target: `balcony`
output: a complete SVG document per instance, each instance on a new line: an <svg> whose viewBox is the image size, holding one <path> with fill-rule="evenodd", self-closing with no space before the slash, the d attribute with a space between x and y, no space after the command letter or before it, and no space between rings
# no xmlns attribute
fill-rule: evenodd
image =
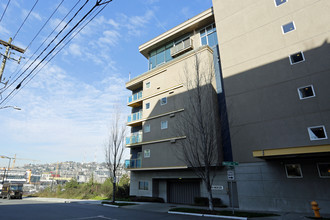
<svg viewBox="0 0 330 220"><path fill-rule="evenodd" d="M128 97L128 106L135 107L141 106L142 102L142 91L141 91L137 93L136 93L131 96Z"/></svg>
<svg viewBox="0 0 330 220"><path fill-rule="evenodd" d="M140 126L142 125L142 121L140 121L142 118L142 109L141 111L134 113L128 116L127 120L127 124L130 126Z"/></svg>
<svg viewBox="0 0 330 220"><path fill-rule="evenodd" d="M132 159L130 160L125 160L125 168L128 169L137 168L141 168L141 159Z"/></svg>
<svg viewBox="0 0 330 220"><path fill-rule="evenodd" d="M130 137L126 137L126 145L130 145L137 144L142 142L142 130L141 132L133 133Z"/></svg>
<svg viewBox="0 0 330 220"><path fill-rule="evenodd" d="M173 47L172 46L170 53L171 51L171 56L174 57L175 57L185 52L193 49L193 40L190 38L188 38L177 44Z"/></svg>

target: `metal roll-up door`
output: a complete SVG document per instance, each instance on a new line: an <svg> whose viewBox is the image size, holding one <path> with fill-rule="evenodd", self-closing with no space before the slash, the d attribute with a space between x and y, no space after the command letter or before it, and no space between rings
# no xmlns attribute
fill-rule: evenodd
<svg viewBox="0 0 330 220"><path fill-rule="evenodd" d="M196 197L200 197L200 181L198 180L172 180L168 181L168 202L170 203L189 204L193 204L194 202L194 198Z"/></svg>

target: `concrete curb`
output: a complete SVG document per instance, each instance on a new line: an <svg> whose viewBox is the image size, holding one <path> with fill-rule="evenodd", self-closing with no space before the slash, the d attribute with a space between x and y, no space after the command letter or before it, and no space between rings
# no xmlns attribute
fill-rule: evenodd
<svg viewBox="0 0 330 220"><path fill-rule="evenodd" d="M229 216L216 215L204 214L192 213L180 212L168 211L169 214L173 214L188 215L204 217L222 218L230 219L241 220L248 220L248 218L247 217L243 217Z"/></svg>
<svg viewBox="0 0 330 220"><path fill-rule="evenodd" d="M106 204L102 204L102 206L106 206L110 207L119 208L119 206L115 205Z"/></svg>

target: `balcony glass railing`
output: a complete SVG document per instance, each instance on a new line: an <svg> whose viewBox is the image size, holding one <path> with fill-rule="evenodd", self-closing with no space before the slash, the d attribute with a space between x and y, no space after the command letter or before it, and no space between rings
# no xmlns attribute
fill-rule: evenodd
<svg viewBox="0 0 330 220"><path fill-rule="evenodd" d="M126 145L132 144L136 144L142 142L142 132L138 132L140 133L133 133L130 137L126 137Z"/></svg>
<svg viewBox="0 0 330 220"><path fill-rule="evenodd" d="M128 116L127 122L129 123L134 121L142 119L142 111L141 111L134 113Z"/></svg>
<svg viewBox="0 0 330 220"><path fill-rule="evenodd" d="M128 103L129 103L133 102L142 98L142 91L141 91L137 93L136 93L131 96L128 97Z"/></svg>
<svg viewBox="0 0 330 220"><path fill-rule="evenodd" d="M129 160L125 160L125 167L126 169L133 168L141 168L141 159L131 159Z"/></svg>

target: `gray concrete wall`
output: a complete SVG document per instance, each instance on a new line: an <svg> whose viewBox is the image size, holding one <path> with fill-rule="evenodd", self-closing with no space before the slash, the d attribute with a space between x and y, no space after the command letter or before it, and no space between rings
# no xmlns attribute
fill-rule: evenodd
<svg viewBox="0 0 330 220"><path fill-rule="evenodd" d="M238 188L239 204L239 208L243 210L259 210L291 212L302 212L306 213L311 212L310 202L314 200L318 202L323 214L330 213L330 201L329 192L330 178L321 178L319 176L316 163L323 161L324 162L328 160L325 157L323 160L317 159L301 159L281 160L256 163L249 163L241 164L235 169ZM294 164L296 163L300 164L302 170L303 178L287 178L285 168L285 164Z"/></svg>

